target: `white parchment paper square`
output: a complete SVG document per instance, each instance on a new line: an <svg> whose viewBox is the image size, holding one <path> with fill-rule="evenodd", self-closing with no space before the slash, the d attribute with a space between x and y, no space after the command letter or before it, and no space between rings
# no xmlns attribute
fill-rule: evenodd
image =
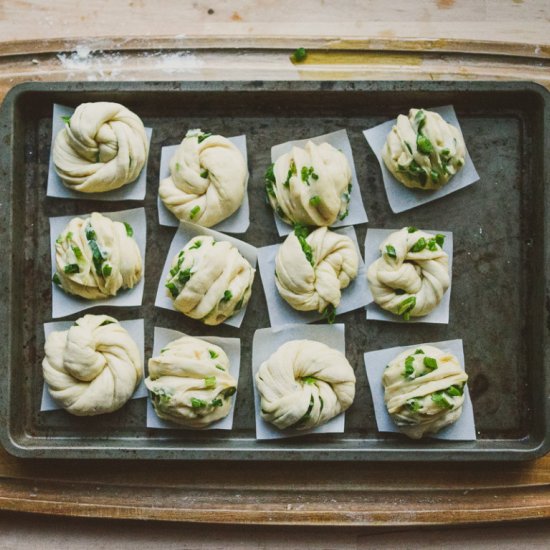
<svg viewBox="0 0 550 550"><path fill-rule="evenodd" d="M167 295L165 285L173 258L193 237L200 235L211 236L217 241L227 241L237 248L243 257L250 263L253 268L256 268L257 258L257 249L249 244L219 232L187 222L180 222L179 227L175 234L171 243L158 286L155 302L156 306L167 310L177 311L174 307L172 298ZM240 312L226 320L224 323L237 328L241 326L248 304L240 310Z"/></svg>
<svg viewBox="0 0 550 550"><path fill-rule="evenodd" d="M271 161L274 162L282 155L291 151L294 146L300 147L304 147L309 140L317 144L326 142L336 148L341 150L346 157L350 166L352 175L352 188L350 196L349 213L347 217L343 220L339 220L331 227L340 227L365 223L368 221L356 172L351 145L346 130L341 130L315 137L299 140L295 140L273 146L271 149ZM274 212L273 214L279 235L283 236L288 234L292 231L292 227L281 220L279 216Z"/></svg>
<svg viewBox="0 0 550 550"><path fill-rule="evenodd" d="M261 418L260 397L255 381L255 377L262 363L268 359L280 346L289 341L304 339L319 341L345 354L345 324L335 324L333 325L287 325L276 328L268 328L256 330L253 340L252 363L253 385L255 409L256 439L262 440L277 439L302 436L313 433L344 433L345 421L345 412L336 416L323 425L309 430L298 430L290 428L283 431Z"/></svg>
<svg viewBox="0 0 550 550"><path fill-rule="evenodd" d="M277 289L275 279L275 264L276 256L281 245L277 244L258 249L258 263L267 304L271 327L275 327L293 323L309 323L321 319L322 315L316 311L298 311L291 307L280 295ZM359 265L357 277L348 287L342 290L341 302L336 311L337 314L345 313L365 306L368 302L368 286L366 278L365 264L362 259L354 227L346 227L334 230L334 232L348 236L355 244L359 260Z"/></svg>
<svg viewBox="0 0 550 550"><path fill-rule="evenodd" d="M240 339L235 338L207 337L199 336L200 339L222 348L228 357L230 365L229 372L238 382L240 370ZM154 332L153 357L160 355L161 350L173 341L187 335L178 331L159 327L155 327ZM174 429L187 430L194 429L159 418L155 412L151 399L147 399L147 417L146 424L147 428L160 429ZM232 398L232 404L228 415L200 431L209 430L232 430L233 424L235 406L238 393L238 386L237 391Z"/></svg>
<svg viewBox="0 0 550 550"><path fill-rule="evenodd" d="M52 126L52 137L49 162L47 186L47 196L51 197L71 199L111 201L126 200L144 200L146 192L146 186L148 159L146 161L137 179L133 182L111 191L95 193L85 193L71 189L65 186L55 170L53 160L53 150L56 137L59 132L66 125L62 118L64 116L72 116L75 110L70 107L55 104L53 105ZM152 132L152 128L145 128L145 130L150 147Z"/></svg>
<svg viewBox="0 0 550 550"><path fill-rule="evenodd" d="M214 229L224 232L235 233L245 233L249 226L250 222L250 214L248 194L248 189L246 189L242 203L238 210L229 217L214 226ZM170 176L170 161L180 145L162 147L161 154L159 181ZM179 221L171 211L167 209L157 193L157 206L160 225L178 227ZM248 162L246 140L246 135L227 138L237 147L243 156L248 168Z"/></svg>
<svg viewBox="0 0 550 550"><path fill-rule="evenodd" d="M142 365L144 365L144 319L119 321L120 325L126 329L136 344L140 353ZM43 387L40 410L45 411L58 410L64 408L53 400L48 390L46 382L44 382ZM44 323L44 332L46 340L50 334L55 331L62 331L67 330L74 325L75 321L60 321L58 322ZM143 378L134 393L131 399L137 399L147 397L147 390L145 386Z"/></svg>
<svg viewBox="0 0 550 550"><path fill-rule="evenodd" d="M432 234L443 234L445 238L443 249L448 255L448 262L450 279L451 281L449 287L438 306L427 315L420 317L411 317L409 321L405 321L402 317L394 314L381 308L374 302L370 288L367 283L367 295L366 318L369 320L375 320L402 323L424 323L445 324L449 324L450 299L452 284L453 242L453 236L451 232L431 230L422 230ZM391 234L399 230L396 229L368 229L365 241L365 262L366 270L368 270L369 266L380 257L379 245Z"/></svg>
<svg viewBox="0 0 550 550"><path fill-rule="evenodd" d="M433 201L470 185L479 180L479 175L466 148L465 163L461 170L440 189L432 191L425 191L421 189L411 189L406 187L395 178L387 168L382 158L382 152L387 136L396 122L396 118L362 132L377 158L382 171L383 181L390 206L394 213L399 213ZM428 109L440 114L445 121L460 129L460 125L453 106L450 105Z"/></svg>
<svg viewBox="0 0 550 550"><path fill-rule="evenodd" d="M120 289L117 295L106 299L94 300L88 300L65 292L57 285L52 282L52 318L64 317L83 310L105 305L121 307L138 306L142 304L144 285L144 274L141 279L133 289ZM102 215L116 221L129 223L132 227L134 232L133 236L139 248L142 258L142 265L145 266L146 239L146 218L145 211L143 207L134 209L115 212L101 212ZM72 218L79 217L84 218L89 217L91 213L54 217L50 218L50 240L52 275L55 271L55 242Z"/></svg>
<svg viewBox="0 0 550 550"><path fill-rule="evenodd" d="M408 349L431 345L451 353L456 356L463 368L465 364L462 339L453 340L431 343L422 343L396 347L364 353L365 366L373 401L378 430L382 432L401 433L387 411L384 400L384 390L382 382L383 373L388 363L400 354ZM444 428L439 433L428 436L436 439L470 441L476 440L476 433L472 403L467 384L463 388L465 397L461 416L455 423Z"/></svg>

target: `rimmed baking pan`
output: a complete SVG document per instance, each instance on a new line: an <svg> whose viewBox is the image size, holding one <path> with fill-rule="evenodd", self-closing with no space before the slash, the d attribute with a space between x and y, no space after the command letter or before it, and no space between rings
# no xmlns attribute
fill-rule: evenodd
<svg viewBox="0 0 550 550"><path fill-rule="evenodd" d="M0 117L0 229L2 302L0 308L0 437L9 452L22 457L260 460L517 460L538 457L549 450L549 355L550 299L547 286L550 267L549 197L550 125L549 93L537 84L516 82L178 82L32 83L16 86L5 98ZM173 229L158 225L156 203L161 146L178 143L187 128L199 127L225 135L247 134L250 175L251 226L242 238L256 247L279 242L270 208L265 203L263 176L273 144L345 128L349 134L370 227L397 228L408 225L452 231L454 236L453 280L450 325L404 324L366 321L364 309L342 315L337 320L346 324L346 354L354 367L358 379L356 401L347 414L345 433L260 442L255 440L251 367L251 346L254 330L269 325L261 283L257 281L242 329L225 326L206 328L177 313L154 308L154 295ZM197 335L240 336L244 343L234 428L231 432L156 431L145 428L145 399L132 401L115 414L81 419L60 411L41 413L39 409L42 387L43 323L51 320L51 273L48 238L48 217L136 207L143 203L147 211L148 235L144 306L130 309L98 308L121 319L146 318L146 357L151 355L153 327L159 325ZM476 442L411 441L401 436L377 433L362 357L367 350L462 337L478 436ZM145 202L108 202L52 199L45 196L53 103L75 106L85 101L112 100L128 105L153 129ZM377 163L361 132L414 106L427 107L454 104L466 142L481 179L477 184L397 216L390 211ZM365 225L356 227L360 243L364 241Z"/></svg>

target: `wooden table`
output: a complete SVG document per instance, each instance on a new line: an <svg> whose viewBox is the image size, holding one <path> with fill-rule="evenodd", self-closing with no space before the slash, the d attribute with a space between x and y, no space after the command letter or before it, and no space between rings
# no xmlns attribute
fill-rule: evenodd
<svg viewBox="0 0 550 550"><path fill-rule="evenodd" d="M17 82L36 80L377 79L529 79L550 88L550 3L546 0L426 0L396 2L355 0L340 2L305 0L236 0L229 2L137 1L12 0L0 4L0 98ZM550 517L550 456L530 463L498 464L317 464L169 463L20 460L0 450L0 509L65 515L206 522L330 525L403 525L469 523ZM289 53L300 45L311 52L306 62L298 65L289 61Z"/></svg>

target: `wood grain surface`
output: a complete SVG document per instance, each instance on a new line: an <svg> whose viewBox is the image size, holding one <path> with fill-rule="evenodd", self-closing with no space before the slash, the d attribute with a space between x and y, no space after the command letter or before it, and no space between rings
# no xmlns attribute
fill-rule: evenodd
<svg viewBox="0 0 550 550"><path fill-rule="evenodd" d="M327 1L251 0L178 2L166 0L147 1L14 0L0 2L0 99L15 83L31 80L62 80L353 79L512 79L536 81L550 89L550 3L546 0L428 0L392 2L385 0L334 2ZM524 464L374 464L186 463L18 460L0 449L0 509L64 515L203 522L320 525L405 525L470 523L550 517L550 456ZM306 64L291 64L288 53L299 45L311 50Z"/></svg>

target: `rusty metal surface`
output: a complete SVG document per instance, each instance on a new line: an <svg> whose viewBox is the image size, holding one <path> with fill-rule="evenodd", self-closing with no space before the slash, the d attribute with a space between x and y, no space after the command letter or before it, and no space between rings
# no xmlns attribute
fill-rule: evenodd
<svg viewBox="0 0 550 550"><path fill-rule="evenodd" d="M506 460L532 458L548 451L548 325L545 310L548 236L545 224L548 144L548 91L527 83L342 82L160 83L91 83L27 84L12 90L2 107L1 134L0 244L6 255L1 270L2 295L0 336L6 344L1 352L0 430L4 446L16 455L38 457L282 460ZM254 436L251 354L252 335L257 328L269 326L265 301L257 274L248 311L240 331L229 326L206 327L179 314L153 307L154 296L173 230L158 225L156 203L161 146L178 143L190 126L226 135L247 134L250 176L251 226L242 239L258 247L279 242L270 208L265 203L263 176L273 144L347 128L371 227L399 228L406 225L452 231L455 239L450 325L367 322L363 309L337 317L346 324L346 353L358 376L355 403L346 415L346 433L257 443ZM148 228L144 305L138 308L95 308L121 319L146 318L145 356L150 358L154 325L172 328L194 335L239 336L242 340L242 363L233 431L226 433L146 430L144 400L131 401L117 413L88 418L73 417L62 411L42 413L38 410L42 385L43 323L51 320L51 276L48 216L126 209L141 205L146 207ZM478 442L415 442L377 431L362 356L366 350L462 337L478 435ZM72 105L101 99L122 102L143 118L145 125L153 127L145 201L98 202L45 198L53 102ZM454 103L471 156L482 179L476 185L399 215L390 213L377 161L360 132L414 106L427 107ZM361 249L367 227L356 226Z"/></svg>

